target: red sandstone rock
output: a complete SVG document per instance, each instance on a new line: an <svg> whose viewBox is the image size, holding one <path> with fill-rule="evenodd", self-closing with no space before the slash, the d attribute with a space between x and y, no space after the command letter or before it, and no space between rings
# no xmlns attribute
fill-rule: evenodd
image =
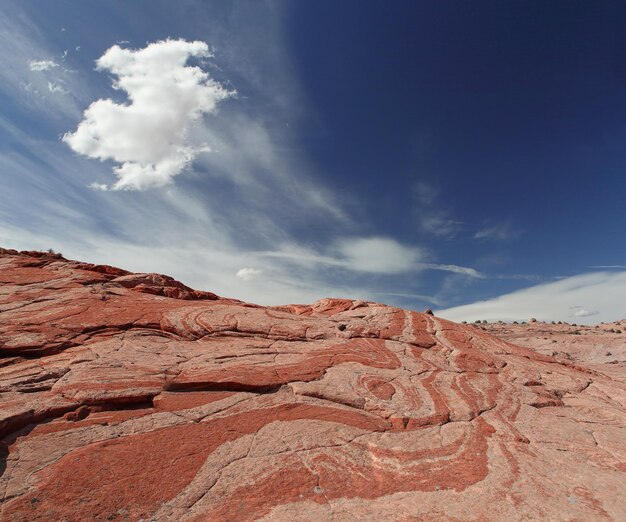
<svg viewBox="0 0 626 522"><path fill-rule="evenodd" d="M102 520L204 521L211 520L626 520L626 394L622 335L559 325L562 331L545 334L546 343L534 340L550 327L538 322L515 329L508 325L460 325L428 315L360 301L325 299L311 305L258 307L193 290L168 277L68 261L56 255L0 251L0 485L1 521Z"/></svg>
<svg viewBox="0 0 626 522"><path fill-rule="evenodd" d="M564 363L579 363L590 369L607 375L614 379L626 382L626 321L620 321L613 323L609 323L591 326L536 322L528 324L490 323L479 326L482 330L500 338L518 345L528 347L539 353L552 356Z"/></svg>

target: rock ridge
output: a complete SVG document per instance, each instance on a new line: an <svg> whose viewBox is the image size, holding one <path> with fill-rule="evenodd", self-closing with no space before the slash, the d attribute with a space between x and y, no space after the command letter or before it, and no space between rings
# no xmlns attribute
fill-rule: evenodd
<svg viewBox="0 0 626 522"><path fill-rule="evenodd" d="M310 305L258 306L192 289L165 275L132 273L114 267L70 261L55 253L0 251L0 521L67 520L429 520L617 520L626 518L626 390L623 365L587 359L581 348L569 358L513 343L511 335L447 321L434 316L364 301L325 298Z"/></svg>

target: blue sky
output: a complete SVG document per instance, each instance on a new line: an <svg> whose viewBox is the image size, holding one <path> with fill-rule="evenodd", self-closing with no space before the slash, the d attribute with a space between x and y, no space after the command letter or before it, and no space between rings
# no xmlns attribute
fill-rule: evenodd
<svg viewBox="0 0 626 522"><path fill-rule="evenodd" d="M626 7L618 2L322 2L6 1L0 7L0 246L22 249L54 249L72 258L121 266L130 270L166 272L195 287L262 304L305 302L328 296L362 298L419 310L428 307L453 320L541 318L591 324L626 317L626 219Z"/></svg>

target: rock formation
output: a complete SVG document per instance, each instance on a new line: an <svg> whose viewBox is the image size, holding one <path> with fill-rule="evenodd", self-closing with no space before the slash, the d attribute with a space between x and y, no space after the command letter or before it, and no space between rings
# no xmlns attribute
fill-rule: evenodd
<svg viewBox="0 0 626 522"><path fill-rule="evenodd" d="M624 367L614 363L608 373L575 352L570 358L512 344L473 325L460 325L429 315L362 301L327 299L308 305L261 307L193 290L166 276L130 273L117 268L68 261L56 255L4 251L0 256L0 521L113 520L124 521L285 520L626 520L626 392Z"/></svg>
<svg viewBox="0 0 626 522"><path fill-rule="evenodd" d="M530 348L537 352L554 357L558 360L572 361L583 364L587 368L606 375L617 381L626 381L626 321L588 326L564 323L537 322L527 324L495 323L482 324L479 328L497 337L521 346Z"/></svg>

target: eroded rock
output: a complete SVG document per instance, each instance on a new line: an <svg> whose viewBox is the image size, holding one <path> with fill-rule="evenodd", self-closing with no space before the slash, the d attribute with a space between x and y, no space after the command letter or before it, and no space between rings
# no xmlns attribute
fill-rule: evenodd
<svg viewBox="0 0 626 522"><path fill-rule="evenodd" d="M433 316L361 301L326 299L310 305L259 307L193 290L168 277L72 262L57 256L5 251L0 255L0 422L1 520L181 520L617 520L626 518L625 386L622 378L577 355L557 357L499 339L474 326L456 324Z"/></svg>

